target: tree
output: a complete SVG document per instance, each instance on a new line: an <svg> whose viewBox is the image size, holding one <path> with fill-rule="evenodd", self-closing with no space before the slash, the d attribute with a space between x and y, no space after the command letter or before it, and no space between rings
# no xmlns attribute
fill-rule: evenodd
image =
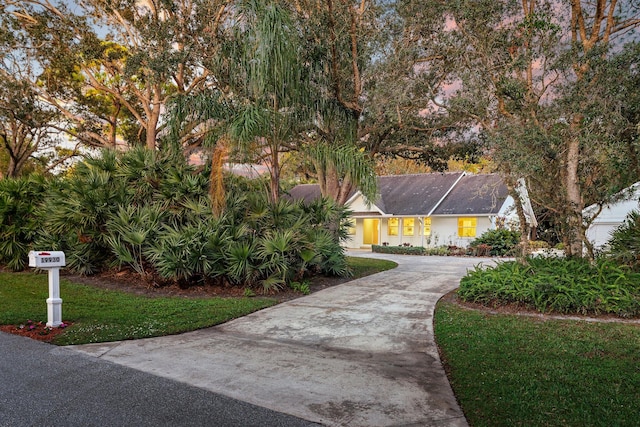
<svg viewBox="0 0 640 427"><path fill-rule="evenodd" d="M278 201L280 193L280 157L282 153L294 148L295 141L309 121L305 115L308 109L304 79L304 64L300 63L301 47L297 30L291 21L287 9L277 2L245 1L237 4L229 18L230 24L224 28L226 34L225 41L221 54L225 60L210 60L209 65L217 77L218 85L205 92L192 96L177 97L169 114L172 141L176 142L185 138L193 146L200 144L215 147L212 157L212 195L214 210L220 213L220 202L224 199L220 184L222 167L228 151L236 158L245 162L264 163L269 167L270 177L269 195L273 204Z"/></svg>
<svg viewBox="0 0 640 427"><path fill-rule="evenodd" d="M0 82L0 152L6 153L7 161L3 171L0 171L0 177L8 177L13 178L18 177L33 158L35 152L51 145L54 140L51 134L53 130L48 126L55 114L43 108L26 86L7 79Z"/></svg>
<svg viewBox="0 0 640 427"><path fill-rule="evenodd" d="M575 85L583 96L583 90L588 90L598 85L598 78L603 71L596 65L612 46L612 38L639 26L640 20L637 15L640 11L640 6L631 1L619 3L615 0L598 0L595 4L585 1L571 1L571 20L570 31L572 43L577 52L570 62L575 80ZM580 254L582 250L582 242L586 240L582 220L582 209L586 206L583 193L585 184L581 177L581 163L586 154L585 145L594 146L585 143L591 135L591 128L582 109L591 103L587 100L582 100L580 95L568 118L569 132L565 141L567 151L563 179L569 210L568 226L570 235L568 236L569 254Z"/></svg>
<svg viewBox="0 0 640 427"><path fill-rule="evenodd" d="M53 140L51 125L57 117L56 112L45 106L38 98L29 83L33 73L20 59L14 55L14 46L20 41L13 36L10 28L3 28L0 32L0 152L6 160L1 161L3 170L0 171L0 178L4 177L17 178L33 158L35 152L51 145Z"/></svg>
<svg viewBox="0 0 640 427"><path fill-rule="evenodd" d="M582 211L585 205L601 200L628 184L620 165L629 161L620 154L636 151L631 145L621 151L620 122L613 122L607 112L614 102L615 86L607 85L604 77L622 46L622 36L639 25L638 6L632 2L605 1L589 2L581 1L561 2L527 0L523 1L468 1L431 4L431 19L424 23L414 19L413 25L420 33L426 61L423 65L435 72L439 70L447 76L439 93L432 101L448 120L475 124L488 143L489 151L508 184L526 176L536 202L555 213L561 226L567 254L580 256L585 238ZM633 67L621 68L620 74L633 73ZM442 22L434 27L433 19Z"/></svg>
<svg viewBox="0 0 640 427"><path fill-rule="evenodd" d="M300 60L302 56L302 46L298 32L287 9L277 2L248 1L241 4L234 31L229 79L235 98L236 113L230 124L229 134L245 154L249 153L248 158L262 160L268 165L270 173L270 198L273 203L277 203L280 193L280 153L292 149L296 139L308 123L308 92L306 84L306 66Z"/></svg>
<svg viewBox="0 0 640 427"><path fill-rule="evenodd" d="M159 133L162 127L161 114L168 100L177 93L189 93L213 82L202 64L201 46L203 41L215 39L220 21L228 1L137 2L132 0L120 0L114 1L92 0L76 4L78 15L63 3L56 5L48 0L9 0L5 20L18 27L25 42L23 49L30 52L43 72L33 86L39 96L62 113L68 123L60 125L61 129L88 145L113 148L123 137L128 144L140 143L150 148L157 147Z"/></svg>
<svg viewBox="0 0 640 427"><path fill-rule="evenodd" d="M420 49L421 42L412 21L416 11L425 12L424 2L408 5L412 2L367 0L320 2L301 0L294 2L300 27L304 32L307 45L305 62L311 64L310 88L314 91L316 110L313 130L305 135L305 152L314 154L364 151L365 156L370 160L382 158L402 158L425 164L433 170L445 170L450 157L463 159L473 157L473 144L450 144L450 135L464 133L465 123L451 121L445 124L440 115L428 108L436 90L446 76L439 72L432 72L421 65L427 60ZM333 167L338 163L324 161L325 157L321 155L319 159L310 158L319 180L329 179L333 184L326 186L326 195L338 200L360 185L352 180L355 176L366 177L371 174L364 171L347 176ZM360 187L374 188L367 184ZM328 145L328 151L320 148Z"/></svg>
<svg viewBox="0 0 640 427"><path fill-rule="evenodd" d="M337 147L333 145L320 142L309 146L305 149L305 153L311 161L316 172L318 183L323 197L331 197L340 206L344 205L350 197L353 188L358 188L368 201L374 202L377 195L377 182L372 162L365 152L357 149L354 145L342 145Z"/></svg>

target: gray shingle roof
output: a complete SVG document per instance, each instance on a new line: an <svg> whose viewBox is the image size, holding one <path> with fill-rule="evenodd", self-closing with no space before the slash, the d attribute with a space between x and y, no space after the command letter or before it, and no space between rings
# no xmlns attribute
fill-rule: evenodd
<svg viewBox="0 0 640 427"><path fill-rule="evenodd" d="M383 202L383 207L376 203L386 214L401 215L427 215L445 195L463 173L433 173L427 174L384 176L378 178L378 183L380 198Z"/></svg>
<svg viewBox="0 0 640 427"><path fill-rule="evenodd" d="M499 211L508 195L508 189L499 176L495 174L489 174L485 175L465 175L452 190L445 199L436 209L433 214L436 215L460 215L497 214Z"/></svg>
<svg viewBox="0 0 640 427"><path fill-rule="evenodd" d="M401 216L425 216L432 212L432 215L471 215L494 214L498 213L508 195L507 189L499 176L495 174L481 175L465 175L461 172L441 173L387 176L378 177L379 198L373 204L386 214ZM321 196L318 184L303 184L295 187L288 192L292 199L303 199L306 203Z"/></svg>
<svg viewBox="0 0 640 427"><path fill-rule="evenodd" d="M291 199L296 200L302 200L306 203L310 202L321 197L321 193L319 185L315 184L300 184L292 188L288 193Z"/></svg>

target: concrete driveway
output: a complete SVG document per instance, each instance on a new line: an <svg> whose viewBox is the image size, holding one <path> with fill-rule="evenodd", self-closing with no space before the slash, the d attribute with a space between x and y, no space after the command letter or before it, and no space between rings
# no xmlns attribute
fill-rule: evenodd
<svg viewBox="0 0 640 427"><path fill-rule="evenodd" d="M487 259L469 258L401 256L354 252L349 255L390 259L400 264L397 269L356 280L246 316L219 326L174 336L70 347L80 352L155 375L183 382L246 402L329 426L467 426L466 421L455 399L442 367L434 340L432 318L435 304L443 294L457 287L466 270Z"/></svg>

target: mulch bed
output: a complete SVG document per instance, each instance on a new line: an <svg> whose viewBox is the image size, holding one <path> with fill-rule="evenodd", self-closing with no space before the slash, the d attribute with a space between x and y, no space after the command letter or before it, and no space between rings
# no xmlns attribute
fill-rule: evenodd
<svg viewBox="0 0 640 427"><path fill-rule="evenodd" d="M193 284L186 286L181 286L177 284L164 282L155 277L143 278L138 274L126 271L108 271L90 276L81 276L62 272L60 277L75 283L89 285L105 289L122 291L130 293L152 297L163 297L168 296L175 297L196 298L219 297L244 297L245 288L226 284L213 283L213 282ZM262 291L259 287L251 290L259 297L267 297L275 299L280 303L302 297L302 293L289 289L284 289L272 291ZM310 280L310 289L311 293L349 281L351 278L333 277L315 277Z"/></svg>
<svg viewBox="0 0 640 427"><path fill-rule="evenodd" d="M30 322L28 321L20 325L0 325L0 331L33 339L44 342L50 342L57 336L64 332L65 328L63 327L47 328L45 322ZM65 323L66 326L69 326L73 323Z"/></svg>
<svg viewBox="0 0 640 427"><path fill-rule="evenodd" d="M511 303L508 304L496 302L487 304L483 304L463 301L458 297L457 290L453 290L443 296L441 300L455 304L463 308L470 310L482 311L488 315L504 314L521 316L542 319L553 319L582 320L598 322L612 322L621 323L640 324L640 318L624 318L612 314L606 313L584 315L576 313L572 314L566 314L555 312L550 312L542 313L523 304Z"/></svg>

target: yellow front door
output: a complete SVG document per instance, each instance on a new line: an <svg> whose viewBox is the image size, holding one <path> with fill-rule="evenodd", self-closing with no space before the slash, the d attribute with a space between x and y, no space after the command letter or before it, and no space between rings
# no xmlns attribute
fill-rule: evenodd
<svg viewBox="0 0 640 427"><path fill-rule="evenodd" d="M375 245L379 244L379 219L363 219L363 232L364 230L363 244L368 245L376 244Z"/></svg>

